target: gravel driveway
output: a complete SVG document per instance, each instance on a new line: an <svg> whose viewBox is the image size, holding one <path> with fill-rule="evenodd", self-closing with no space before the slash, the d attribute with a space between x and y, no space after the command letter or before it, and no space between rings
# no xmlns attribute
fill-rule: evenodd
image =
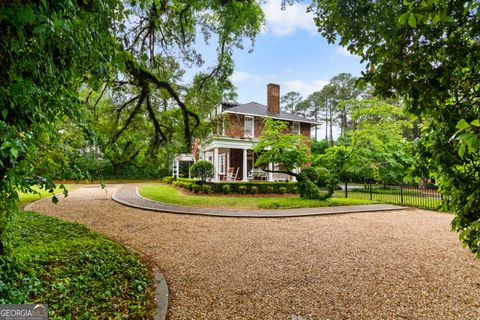
<svg viewBox="0 0 480 320"><path fill-rule="evenodd" d="M145 211L122 206L109 199L118 188L112 185L107 191L89 187L75 190L55 207L48 199L37 204L32 209L50 215L84 224L148 255L165 275L169 286L169 319L406 319L480 319L480 263L460 245L456 234L450 232L451 215L421 210L410 210L296 218L270 218L266 219L232 218L179 215Z"/></svg>

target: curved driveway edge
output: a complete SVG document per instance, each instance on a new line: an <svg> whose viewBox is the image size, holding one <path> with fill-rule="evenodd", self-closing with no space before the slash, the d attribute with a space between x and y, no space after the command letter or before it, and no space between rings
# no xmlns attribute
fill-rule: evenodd
<svg viewBox="0 0 480 320"><path fill-rule="evenodd" d="M227 217L269 218L276 217L295 217L340 214L363 212L402 210L407 209L406 207L384 204L325 207L309 208L266 210L248 210L250 211L210 208L190 207L166 204L148 199L140 196L136 185L123 185L116 193L111 196L113 200L124 205L141 209L170 213Z"/></svg>

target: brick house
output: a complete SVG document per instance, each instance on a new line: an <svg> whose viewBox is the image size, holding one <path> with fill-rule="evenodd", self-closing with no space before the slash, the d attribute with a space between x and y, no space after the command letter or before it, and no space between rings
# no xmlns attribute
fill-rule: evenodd
<svg viewBox="0 0 480 320"><path fill-rule="evenodd" d="M243 104L224 102L218 104L211 110L209 118L217 124L217 130L201 145L199 154L201 159L213 162L215 169L214 181L225 180L233 171L235 180L248 181L254 179L260 179L268 181L290 180L291 176L274 173L266 173L254 166L256 156L252 150L263 130L263 119L267 117L287 122L291 131L300 134L310 137L312 127L321 124L294 114L280 111L280 87L276 84L267 84L267 106L254 102ZM268 169L272 170L276 166L270 162Z"/></svg>

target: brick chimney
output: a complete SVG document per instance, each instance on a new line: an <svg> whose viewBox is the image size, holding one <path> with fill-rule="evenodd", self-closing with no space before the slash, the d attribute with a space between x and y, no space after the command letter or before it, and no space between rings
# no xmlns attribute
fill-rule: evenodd
<svg viewBox="0 0 480 320"><path fill-rule="evenodd" d="M273 84L271 83L267 85L267 111L270 113L276 114L280 113L280 86L277 84Z"/></svg>

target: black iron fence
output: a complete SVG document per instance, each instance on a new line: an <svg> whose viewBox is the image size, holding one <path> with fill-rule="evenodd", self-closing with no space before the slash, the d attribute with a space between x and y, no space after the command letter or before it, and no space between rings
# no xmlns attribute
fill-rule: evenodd
<svg viewBox="0 0 480 320"><path fill-rule="evenodd" d="M346 183L342 186L342 190L336 191L336 196L341 197L361 199L367 199L384 203L396 204L408 206L412 206L433 209L438 209L441 203L441 196L436 187L437 186L429 186L421 187L415 184L380 184L368 183L362 184Z"/></svg>

